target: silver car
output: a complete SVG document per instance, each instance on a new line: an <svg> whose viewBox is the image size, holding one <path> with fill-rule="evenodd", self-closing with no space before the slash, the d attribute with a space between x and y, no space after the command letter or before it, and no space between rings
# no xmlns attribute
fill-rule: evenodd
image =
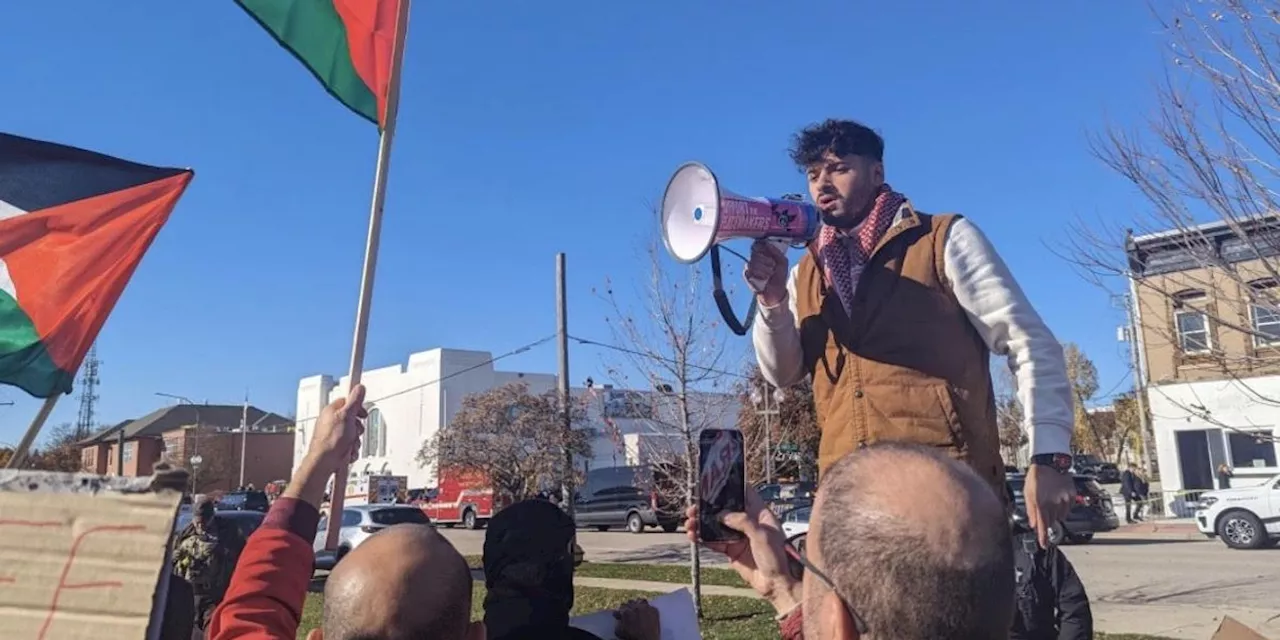
<svg viewBox="0 0 1280 640"><path fill-rule="evenodd" d="M313 543L315 554L315 567L320 570L331 570L342 557L361 544L371 536L390 526L401 524L418 524L431 526L430 518L419 508L411 505L389 504L352 505L343 509L338 543L336 552L325 551L328 522L327 516L322 516Z"/></svg>

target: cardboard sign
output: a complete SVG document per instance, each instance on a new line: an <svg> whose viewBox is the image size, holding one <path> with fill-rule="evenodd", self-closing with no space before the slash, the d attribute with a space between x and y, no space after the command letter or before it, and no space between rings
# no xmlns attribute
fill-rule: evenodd
<svg viewBox="0 0 1280 640"><path fill-rule="evenodd" d="M1224 616L1217 630L1210 640L1268 640L1267 638L1240 622L1229 616Z"/></svg>
<svg viewBox="0 0 1280 640"><path fill-rule="evenodd" d="M100 639L139 640L158 638L164 603L156 594L167 592L168 560L173 525L181 495L175 492L150 493L149 478L104 478L90 475L8 470L0 470L0 628L5 639L24 640Z"/></svg>

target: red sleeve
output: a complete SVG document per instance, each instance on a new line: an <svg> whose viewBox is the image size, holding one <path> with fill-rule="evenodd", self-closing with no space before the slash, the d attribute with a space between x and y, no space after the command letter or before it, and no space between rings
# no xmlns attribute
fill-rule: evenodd
<svg viewBox="0 0 1280 640"><path fill-rule="evenodd" d="M213 640L292 640L296 638L303 606L314 567L314 555L311 542L304 536L314 537L318 515L312 506L292 499L282 498L276 501L261 527L249 539L236 566L229 588L214 614L207 636Z"/></svg>
<svg viewBox="0 0 1280 640"><path fill-rule="evenodd" d="M804 636L803 631L803 622L801 608L798 607L779 622L779 633L782 640L803 640Z"/></svg>

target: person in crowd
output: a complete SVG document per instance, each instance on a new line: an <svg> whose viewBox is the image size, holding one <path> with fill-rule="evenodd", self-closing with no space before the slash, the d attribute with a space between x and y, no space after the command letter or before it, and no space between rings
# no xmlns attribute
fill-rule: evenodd
<svg viewBox="0 0 1280 640"><path fill-rule="evenodd" d="M190 585L194 595L195 619L197 629L205 629L215 608L222 599L230 583L231 575L236 563L236 557L221 527L217 526L214 504L211 499L203 498L194 504L192 521L180 535L173 552L173 571Z"/></svg>
<svg viewBox="0 0 1280 640"><path fill-rule="evenodd" d="M1218 488L1221 489L1225 489L1230 488L1233 471L1231 467L1225 463L1221 463L1217 468Z"/></svg>
<svg viewBox="0 0 1280 640"><path fill-rule="evenodd" d="M319 506L329 477L359 452L365 388L357 384L348 395L324 407L316 423L309 449L281 497L275 501L260 528L249 539L226 595L211 621L209 636L217 640L295 640L314 562L312 545L319 519ZM472 598L470 571L461 555L432 528L419 525L397 525L377 534L346 556L326 581L322 628L310 631L307 640L351 640L373 638L429 638L435 640L481 640L485 637L483 623L470 621Z"/></svg>
<svg viewBox="0 0 1280 640"><path fill-rule="evenodd" d="M1093 621L1088 595L1079 577L1065 554L1055 545L1040 547L1034 533L1020 518L1011 518L1015 573L1016 607L1010 640L1091 640L1093 636ZM1013 496L1009 495L1009 503L1013 503Z"/></svg>
<svg viewBox="0 0 1280 640"><path fill-rule="evenodd" d="M594 634L568 626L574 601L573 580L575 560L575 523L560 507L542 499L532 499L513 504L498 512L488 523L483 550L483 565L487 592L484 604L484 623L490 640L514 640L599 639ZM616 636L621 640L660 640L659 613L644 601L633 601L618 610Z"/></svg>
<svg viewBox="0 0 1280 640"><path fill-rule="evenodd" d="M1146 492L1143 488L1145 484L1137 464L1130 464L1126 470L1121 474L1121 492L1125 505L1126 522L1131 524L1143 520L1142 514Z"/></svg>
<svg viewBox="0 0 1280 640"><path fill-rule="evenodd" d="M1004 640L1009 637L1014 611L1014 565L1005 501L971 468L925 446L883 442L857 450L832 463L823 477L813 509L805 556L788 546L778 520L752 489L747 491L747 512L726 514L723 524L744 534L742 541L704 545L725 554L738 574L778 611L783 640L847 640L857 638L908 640ZM696 541L697 506L688 509L686 527Z"/></svg>
<svg viewBox="0 0 1280 640"><path fill-rule="evenodd" d="M941 447L968 463L1002 495L1003 469L993 401L989 354L1005 356L1027 416L1032 456L1025 486L1029 517L1046 545L1048 525L1066 516L1074 490L1069 452L1074 414L1062 347L1028 300L994 247L971 220L957 215L931 215L918 212L908 198L885 183L884 140L870 128L853 121L831 119L799 131L790 158L807 176L809 192L820 212L822 228L797 265L788 272L788 257L773 241L756 241L743 274L760 307L752 336L762 375L776 387L788 387L811 374L821 438L819 452L820 475L850 450L880 441L896 441Z"/></svg>

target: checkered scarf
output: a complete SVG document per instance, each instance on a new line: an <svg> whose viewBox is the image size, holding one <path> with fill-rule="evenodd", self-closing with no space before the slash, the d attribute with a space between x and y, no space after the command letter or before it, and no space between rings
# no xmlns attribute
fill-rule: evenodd
<svg viewBox="0 0 1280 640"><path fill-rule="evenodd" d="M834 288L847 313L853 312L851 306L855 289L857 276L865 265L876 245L890 226L903 203L907 200L904 195L893 190L888 184L884 184L876 198L871 211L863 222L856 228L847 232L832 226L823 226L817 240L817 254L821 261L828 286Z"/></svg>

